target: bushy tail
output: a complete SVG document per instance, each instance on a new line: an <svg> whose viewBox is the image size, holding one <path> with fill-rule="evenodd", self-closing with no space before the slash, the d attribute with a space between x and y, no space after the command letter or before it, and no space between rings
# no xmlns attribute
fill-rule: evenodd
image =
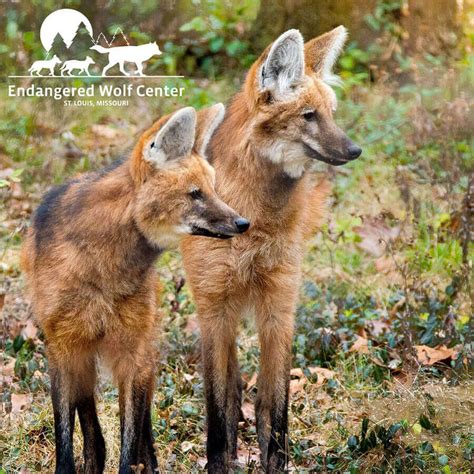
<svg viewBox="0 0 474 474"><path fill-rule="evenodd" d="M90 48L92 50L94 50L102 54L109 53L109 49L101 46L99 45L95 45Z"/></svg>

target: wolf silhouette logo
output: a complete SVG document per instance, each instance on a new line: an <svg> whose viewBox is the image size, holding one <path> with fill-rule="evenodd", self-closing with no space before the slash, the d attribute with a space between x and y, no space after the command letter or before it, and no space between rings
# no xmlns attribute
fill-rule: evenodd
<svg viewBox="0 0 474 474"><path fill-rule="evenodd" d="M137 67L137 71L140 76L144 76L143 71L143 63L155 55L160 55L162 54L156 42L155 42L137 46L123 46L107 48L97 45L92 46L90 49L98 52L102 54L108 54L109 61L102 71L102 76L105 77L108 70L117 64L122 74L129 76L130 74L124 68L124 62L131 62L135 63Z"/></svg>
<svg viewBox="0 0 474 474"><path fill-rule="evenodd" d="M80 12L73 9L59 9L48 15L42 23L40 31L40 40L47 53L44 60L35 61L28 71L31 76L45 77L40 73L44 69L49 70L49 77L55 76L55 67L62 62L61 76L74 77L72 70L90 77L89 66L96 63L93 59L85 53L83 57L77 58L64 58L80 31L84 34L81 38L90 38L91 46L85 45L85 50L89 49L108 56L108 63L103 69L100 77L105 77L108 70L117 65L124 76L144 76L144 63L154 56L162 54L156 42L135 46L131 46L119 27L109 42L102 32L94 39L92 25L86 16ZM127 46L112 47L115 38L120 31ZM135 74L126 71L124 66L125 62L135 63L137 70ZM60 53L54 48L58 41L63 46ZM106 42L107 48L98 44L100 37Z"/></svg>

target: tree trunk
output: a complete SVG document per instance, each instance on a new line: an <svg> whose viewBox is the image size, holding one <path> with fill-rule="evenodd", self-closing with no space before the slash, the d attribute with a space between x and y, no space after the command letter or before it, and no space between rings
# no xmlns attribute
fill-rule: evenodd
<svg viewBox="0 0 474 474"><path fill-rule="evenodd" d="M429 53L433 55L447 54L451 55L455 49L461 34L461 18L458 0L431 0L427 2L424 0L408 0L408 14L403 18L402 23L409 35L407 47L411 53Z"/></svg>
<svg viewBox="0 0 474 474"><path fill-rule="evenodd" d="M251 35L256 52L260 51L273 41L278 35L290 28L296 28L300 30L306 40L311 39L342 24L348 28L351 39L356 39L360 45L366 46L376 37L370 30L364 20L365 16L372 12L378 0L261 0L261 6Z"/></svg>

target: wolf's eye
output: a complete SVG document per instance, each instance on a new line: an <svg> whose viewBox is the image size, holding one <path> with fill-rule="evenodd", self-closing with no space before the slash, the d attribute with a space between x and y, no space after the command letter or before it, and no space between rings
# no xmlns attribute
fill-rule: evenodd
<svg viewBox="0 0 474 474"><path fill-rule="evenodd" d="M201 190L199 189L195 189L190 192L189 193L190 197L194 200L199 200L203 198L203 195Z"/></svg>
<svg viewBox="0 0 474 474"><path fill-rule="evenodd" d="M308 121L315 121L317 117L316 112L314 111L307 111L302 114L305 120Z"/></svg>

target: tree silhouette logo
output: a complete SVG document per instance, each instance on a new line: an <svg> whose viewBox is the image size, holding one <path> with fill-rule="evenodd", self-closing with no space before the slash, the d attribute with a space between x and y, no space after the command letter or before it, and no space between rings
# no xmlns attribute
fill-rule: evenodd
<svg viewBox="0 0 474 474"><path fill-rule="evenodd" d="M154 56L162 54L156 42L152 42L136 46L130 45L122 29L118 27L109 43L104 33L100 32L95 40L91 23L85 15L75 9L59 9L48 15L43 22L40 29L40 41L46 52L45 58L34 62L28 71L31 77L79 77L90 76L89 67L97 62L91 57L91 51L98 53L97 61L101 62L105 57L109 61L103 68L101 74L94 77L106 77L108 71L116 66L122 75L109 77L140 77L145 76L143 70L145 62ZM119 34L126 45L113 46L114 41ZM127 71L124 63L134 63L136 68L134 72ZM49 71L48 75L43 75L44 70ZM99 45L99 41L103 42L106 46ZM59 74L55 74L58 69Z"/></svg>

